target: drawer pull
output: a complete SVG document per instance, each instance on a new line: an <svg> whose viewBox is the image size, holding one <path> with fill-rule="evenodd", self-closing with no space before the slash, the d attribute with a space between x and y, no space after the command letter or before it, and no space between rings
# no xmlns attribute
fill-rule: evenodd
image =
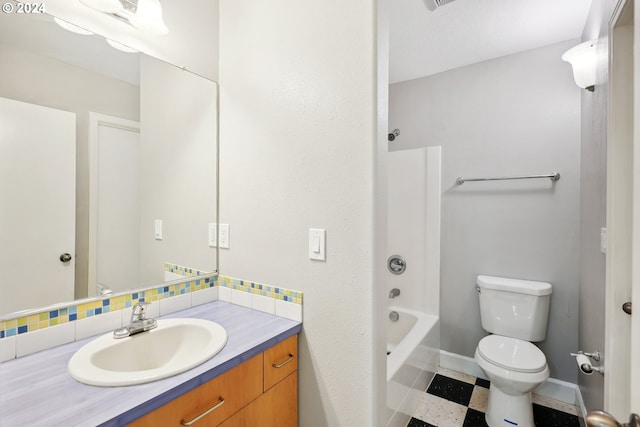
<svg viewBox="0 0 640 427"><path fill-rule="evenodd" d="M221 395L219 398L219 402L214 406L204 412L190 421L187 421L181 420L181 425L186 426L190 426L192 425L207 415L220 407L224 404L224 399Z"/></svg>
<svg viewBox="0 0 640 427"><path fill-rule="evenodd" d="M274 363L271 365L275 368L280 368L284 366L290 362L294 359L294 355L293 354L289 354L289 358L283 362L279 364Z"/></svg>

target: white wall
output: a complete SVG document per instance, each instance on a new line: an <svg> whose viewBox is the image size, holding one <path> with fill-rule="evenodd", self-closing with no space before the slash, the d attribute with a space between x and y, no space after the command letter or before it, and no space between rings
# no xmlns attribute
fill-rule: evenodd
<svg viewBox="0 0 640 427"><path fill-rule="evenodd" d="M141 148L140 181L141 186L140 261L140 276L144 283L158 283L164 281L163 263L168 262L205 271L213 271L216 267L215 249L208 246L208 223L215 223L216 205L216 177L217 87L215 83L148 56L142 56L141 62L140 113L141 128L140 137ZM163 240L156 240L154 234L154 223L156 219L163 220Z"/></svg>
<svg viewBox="0 0 640 427"><path fill-rule="evenodd" d="M337 426L376 425L380 400L384 398L378 379L384 380L384 372L373 372L373 365L384 358L384 347L373 347L378 339L372 325L376 288L374 284L374 165L377 148L375 51L376 21L374 2L365 0L300 2L293 0L258 2L246 0L224 0L220 2L220 69L221 135L220 222L231 224L230 250L220 250L220 270L225 275L304 291L304 327L300 342L299 414L301 426ZM327 262L310 261L308 257L308 228L327 229Z"/></svg>
<svg viewBox="0 0 640 427"><path fill-rule="evenodd" d="M573 81L570 66L559 59L563 52L578 41L570 41L457 69L432 76L392 85L390 91L390 129L399 128L402 134L390 149L398 150L435 145L442 145L442 199L441 341L443 350L472 357L478 341L487 333L481 329L475 279L478 274L483 274L546 281L554 284L547 338L540 346L546 355L553 377L577 383L577 370L569 352L577 350L578 341L578 287L580 135L580 91ZM499 176L549 173L559 171L563 177L554 186L547 180L466 183L455 187L455 177Z"/></svg>

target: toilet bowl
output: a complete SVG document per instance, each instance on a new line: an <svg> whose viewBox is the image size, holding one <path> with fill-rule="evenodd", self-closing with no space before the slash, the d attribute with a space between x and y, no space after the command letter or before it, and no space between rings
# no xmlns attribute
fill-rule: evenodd
<svg viewBox="0 0 640 427"><path fill-rule="evenodd" d="M485 419L489 427L534 427L531 392L549 378L549 370L545 356L541 350L532 343L544 340L546 336L550 299L553 287L549 283L518 279L479 275L476 282L479 299L481 324L484 330L492 334L481 339L476 349L475 360L491 382Z"/></svg>
<svg viewBox="0 0 640 427"><path fill-rule="evenodd" d="M488 405L485 417L487 424L491 427L503 426L534 427L531 392L549 378L549 371L545 357L541 350L530 342L515 338L496 335L490 335L480 340L475 352L475 359L491 383L490 388Z"/></svg>

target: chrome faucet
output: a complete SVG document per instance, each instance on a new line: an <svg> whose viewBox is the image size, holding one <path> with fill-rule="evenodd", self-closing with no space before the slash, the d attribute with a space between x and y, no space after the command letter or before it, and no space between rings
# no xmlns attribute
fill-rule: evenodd
<svg viewBox="0 0 640 427"><path fill-rule="evenodd" d="M129 325L114 330L113 335L115 339L123 338L153 329L157 327L157 321L146 317L146 306L150 303L138 302L133 308Z"/></svg>
<svg viewBox="0 0 640 427"><path fill-rule="evenodd" d="M400 290L397 288L393 288L389 293L389 298L393 299L394 298L400 295Z"/></svg>

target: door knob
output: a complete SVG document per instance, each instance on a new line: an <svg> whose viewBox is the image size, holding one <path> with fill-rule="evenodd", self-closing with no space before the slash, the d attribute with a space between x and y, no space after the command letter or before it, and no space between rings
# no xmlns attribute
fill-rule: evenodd
<svg viewBox="0 0 640 427"><path fill-rule="evenodd" d="M632 303L630 302L625 302L622 306L622 310L627 314L631 315L632 313Z"/></svg>
<svg viewBox="0 0 640 427"><path fill-rule="evenodd" d="M636 414L630 414L629 422L622 425L611 415L605 411L597 410L588 413L585 419L586 423L588 427L640 427L640 417Z"/></svg>
<svg viewBox="0 0 640 427"><path fill-rule="evenodd" d="M70 261L71 261L72 257L69 253L62 253L59 258L61 262L66 263Z"/></svg>

